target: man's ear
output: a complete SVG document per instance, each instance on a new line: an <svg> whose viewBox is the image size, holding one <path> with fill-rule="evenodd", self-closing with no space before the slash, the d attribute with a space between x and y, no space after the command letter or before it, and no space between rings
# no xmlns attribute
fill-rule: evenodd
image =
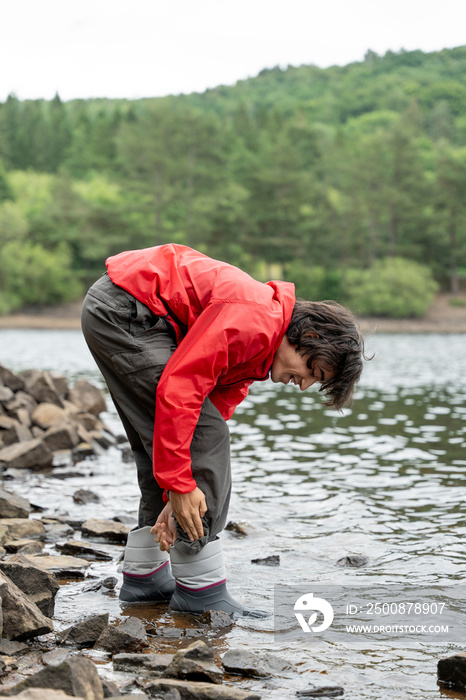
<svg viewBox="0 0 466 700"><path fill-rule="evenodd" d="M310 331L306 333L305 334L306 337L319 338L319 334L314 331Z"/></svg>

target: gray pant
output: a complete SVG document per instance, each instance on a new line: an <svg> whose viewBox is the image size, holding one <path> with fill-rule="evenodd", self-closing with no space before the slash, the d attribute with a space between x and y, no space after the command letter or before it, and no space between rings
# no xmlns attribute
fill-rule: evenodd
<svg viewBox="0 0 466 700"><path fill-rule="evenodd" d="M155 397L157 385L165 366L176 347L173 331L167 321L154 315L146 306L115 284L104 274L90 289L83 303L82 316L82 329L89 348L106 382L130 443L136 464L141 495L139 507L139 527L153 525L164 506L162 498L163 489L158 485L153 475L152 452L155 411ZM204 492L208 510L203 519L205 536L192 543L178 524L176 548L188 554L196 554L224 528L227 517L231 488L230 451L229 432L226 422L210 400L205 399L191 445L192 473L198 487Z"/></svg>

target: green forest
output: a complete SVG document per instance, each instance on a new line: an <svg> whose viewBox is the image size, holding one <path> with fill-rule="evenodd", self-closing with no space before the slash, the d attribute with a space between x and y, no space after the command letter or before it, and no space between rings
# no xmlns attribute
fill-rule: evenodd
<svg viewBox="0 0 466 700"><path fill-rule="evenodd" d="M56 304L77 299L104 270L105 258L122 250L170 242L183 243L241 267L259 279L281 278L295 282L299 297L340 300L359 314L406 317L423 315L440 289L458 295L466 281L466 46L433 53L417 51L388 52L382 56L368 50L364 61L325 69L311 66L266 69L253 78L196 94L134 100L91 99L63 102L57 94L53 100L19 100L12 94L0 106L0 315L31 304Z"/></svg>

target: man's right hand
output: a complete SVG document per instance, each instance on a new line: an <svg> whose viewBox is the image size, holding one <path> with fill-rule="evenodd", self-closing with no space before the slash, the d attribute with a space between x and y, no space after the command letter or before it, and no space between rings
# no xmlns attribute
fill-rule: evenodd
<svg viewBox="0 0 466 700"><path fill-rule="evenodd" d="M176 493L172 491L169 492L170 503L177 521L181 527L186 533L191 541L195 541L204 535L203 525L201 519L205 514L207 510L205 495L197 486L191 493Z"/></svg>

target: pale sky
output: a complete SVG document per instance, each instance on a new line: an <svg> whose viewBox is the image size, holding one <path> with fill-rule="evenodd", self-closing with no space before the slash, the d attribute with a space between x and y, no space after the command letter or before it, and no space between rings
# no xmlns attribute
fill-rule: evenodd
<svg viewBox="0 0 466 700"><path fill-rule="evenodd" d="M78 0L0 0L0 102L12 91L21 99L52 98L57 91L62 99L101 97L137 98L203 91L221 84L230 85L241 79L254 76L265 67L312 64L322 67L362 60L368 48L378 52L420 49L427 52L466 44L466 1L460 0Z"/></svg>

